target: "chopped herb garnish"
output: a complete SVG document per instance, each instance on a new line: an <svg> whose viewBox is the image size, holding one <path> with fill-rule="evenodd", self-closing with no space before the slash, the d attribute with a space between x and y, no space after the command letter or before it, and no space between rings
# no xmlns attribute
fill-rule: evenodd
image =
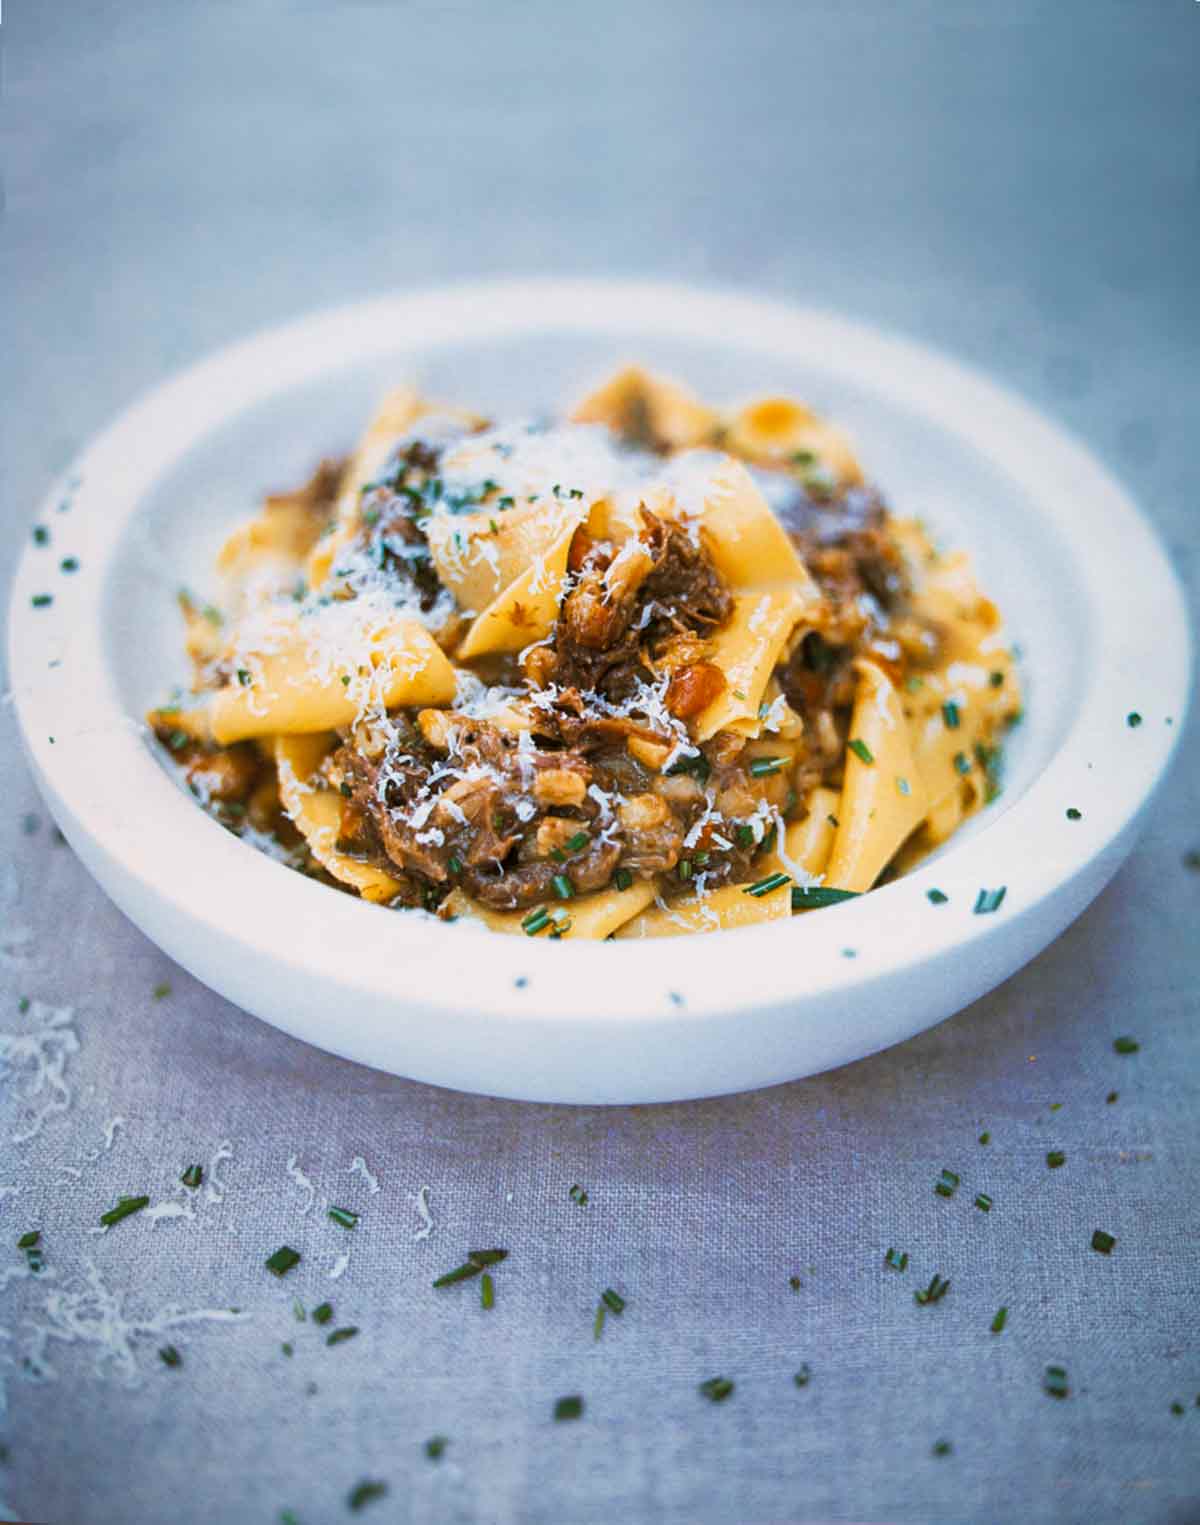
<svg viewBox="0 0 1200 1525"><path fill-rule="evenodd" d="M616 1291L607 1287L601 1294L601 1299L610 1311L619 1315L624 1311L627 1302Z"/></svg>
<svg viewBox="0 0 1200 1525"><path fill-rule="evenodd" d="M297 1322L306 1321L307 1315L304 1306L297 1297L293 1301L293 1314Z"/></svg>
<svg viewBox="0 0 1200 1525"><path fill-rule="evenodd" d="M951 1442L944 1439L940 1439L933 1444L932 1451L933 1456L942 1457L951 1454L953 1448Z"/></svg>
<svg viewBox="0 0 1200 1525"><path fill-rule="evenodd" d="M44 526L38 525L33 528L33 539L35 543L40 546L44 546L49 542L50 536L48 529Z"/></svg>
<svg viewBox="0 0 1200 1525"><path fill-rule="evenodd" d="M994 670L989 673L989 682L991 687L995 688L999 688L1003 686L1005 679L1004 671Z"/></svg>
<svg viewBox="0 0 1200 1525"><path fill-rule="evenodd" d="M319 1325L323 1325L331 1321L334 1311L331 1303L325 1302L318 1305L312 1312L312 1320Z"/></svg>
<svg viewBox="0 0 1200 1525"><path fill-rule="evenodd" d="M152 994L154 1000L163 1000L171 994L171 985L167 982L162 982L154 987Z"/></svg>
<svg viewBox="0 0 1200 1525"><path fill-rule="evenodd" d="M447 1436L439 1434L431 1437L425 1442L424 1448L426 1456L433 1461L441 1458L449 1441Z"/></svg>
<svg viewBox="0 0 1200 1525"><path fill-rule="evenodd" d="M848 741L848 747L864 764L869 765L875 763L873 754L865 742L857 738Z"/></svg>
<svg viewBox="0 0 1200 1525"><path fill-rule="evenodd" d="M328 1210L328 1218L343 1228L349 1230L355 1229L359 1221L359 1214L351 1210L336 1206L331 1206Z"/></svg>
<svg viewBox="0 0 1200 1525"><path fill-rule="evenodd" d="M433 1281L432 1286L438 1288L456 1283L482 1273L483 1266L470 1262L466 1262L441 1276Z"/></svg>
<svg viewBox="0 0 1200 1525"><path fill-rule="evenodd" d="M591 838L587 831L578 831L565 844L565 850L569 853L577 853L587 846Z"/></svg>
<svg viewBox="0 0 1200 1525"><path fill-rule="evenodd" d="M294 1356L294 1346L289 1342L282 1342L281 1347L281 1352L285 1357L290 1358Z"/></svg>
<svg viewBox="0 0 1200 1525"><path fill-rule="evenodd" d="M626 868L619 868L614 875L613 881L617 889L623 891L627 890L632 886L633 880L632 872Z"/></svg>
<svg viewBox="0 0 1200 1525"><path fill-rule="evenodd" d="M940 1179L934 1184L934 1191L941 1196L948 1198L952 1197L960 1184L960 1176L944 1168L940 1174Z"/></svg>
<svg viewBox="0 0 1200 1525"><path fill-rule="evenodd" d="M1113 1047L1118 1054L1126 1055L1138 1052L1140 1048L1139 1042L1131 1037L1123 1036L1114 1040Z"/></svg>
<svg viewBox="0 0 1200 1525"><path fill-rule="evenodd" d="M809 1384L811 1377L811 1370L808 1363L804 1363L794 1374L793 1380L795 1385L799 1388L803 1388Z"/></svg>
<svg viewBox="0 0 1200 1525"><path fill-rule="evenodd" d="M914 1299L920 1305L935 1303L941 1299L949 1289L950 1283L949 1279L942 1279L939 1274L935 1273L928 1287L914 1292Z"/></svg>
<svg viewBox="0 0 1200 1525"><path fill-rule="evenodd" d="M790 876L782 872L775 872L746 887L743 892L757 898L763 897L791 883Z"/></svg>
<svg viewBox="0 0 1200 1525"><path fill-rule="evenodd" d="M712 1402L720 1402L726 1400L734 1390L734 1383L729 1379L722 1377L712 1377L699 1384L698 1391Z"/></svg>
<svg viewBox="0 0 1200 1525"><path fill-rule="evenodd" d="M946 729L959 729L961 721L961 712L958 704L953 701L948 701L942 705L942 713Z"/></svg>
<svg viewBox="0 0 1200 1525"><path fill-rule="evenodd" d="M41 1236L40 1230L31 1230L21 1235L17 1241L17 1248L23 1250L28 1250L38 1246Z"/></svg>
<svg viewBox="0 0 1200 1525"><path fill-rule="evenodd" d="M992 1320L990 1326L990 1331L994 1334L998 1334L1002 1332L1006 1325L1008 1310L1007 1306L1001 1306L997 1311Z"/></svg>
<svg viewBox="0 0 1200 1525"><path fill-rule="evenodd" d="M43 608L51 605L53 601L52 595L48 594L38 594L31 597L31 605L35 608Z"/></svg>
<svg viewBox="0 0 1200 1525"><path fill-rule="evenodd" d="M826 818L828 822L835 830L838 829L840 823L837 817L831 813L829 813Z"/></svg>
<svg viewBox="0 0 1200 1525"><path fill-rule="evenodd" d="M1068 807L1065 812L1067 820L1076 821L1082 819L1082 812L1074 807Z"/></svg>
<svg viewBox="0 0 1200 1525"><path fill-rule="evenodd" d="M77 558L73 556L69 556L62 559L60 563L60 569L65 573L72 573L78 570L80 564Z"/></svg>
<svg viewBox="0 0 1200 1525"><path fill-rule="evenodd" d="M982 1145L989 1145L991 1140L991 1135L989 1131L984 1131L979 1136L978 1142Z"/></svg>
<svg viewBox="0 0 1200 1525"><path fill-rule="evenodd" d="M1142 724L1142 715L1134 710L1127 715L1127 725L1131 728L1136 728Z"/></svg>
<svg viewBox="0 0 1200 1525"><path fill-rule="evenodd" d="M1119 1092L1113 1090L1106 1097L1106 1103L1111 1104L1115 1103L1118 1099Z"/></svg>
<svg viewBox="0 0 1200 1525"><path fill-rule="evenodd" d="M684 858L678 862L676 869L677 874L680 879L686 882L692 877L692 864L690 859Z"/></svg>
<svg viewBox="0 0 1200 1525"><path fill-rule="evenodd" d="M538 906L521 921L522 930L529 936L533 936L544 929L551 922L548 912L544 906Z"/></svg>
<svg viewBox="0 0 1200 1525"><path fill-rule="evenodd" d="M159 1349L158 1354L164 1365L168 1367L178 1367L182 1365L182 1358L177 1348L171 1344Z"/></svg>
<svg viewBox="0 0 1200 1525"><path fill-rule="evenodd" d="M250 686L252 682L252 676L249 670L242 668L238 668L236 672L238 683L242 686Z"/></svg>
<svg viewBox="0 0 1200 1525"><path fill-rule="evenodd" d="M666 771L669 776L684 774L694 776L701 784L706 783L711 773L711 765L706 757L701 753L693 755L684 756L671 765Z"/></svg>
<svg viewBox="0 0 1200 1525"><path fill-rule="evenodd" d="M990 1196L982 1193L976 1195L974 1201L974 1205L979 1209L985 1212L990 1212L993 1204Z"/></svg>
<svg viewBox="0 0 1200 1525"><path fill-rule="evenodd" d="M461 873L463 869L463 865L461 860L457 856L452 854L447 861L447 866L450 872L456 875Z"/></svg>
<svg viewBox="0 0 1200 1525"><path fill-rule="evenodd" d="M1057 1169L1064 1165L1066 1161L1066 1156L1063 1151L1049 1151L1046 1156L1046 1163L1049 1169Z"/></svg>
<svg viewBox="0 0 1200 1525"><path fill-rule="evenodd" d="M494 1305L494 1282L491 1274L483 1271L480 1281L481 1305L484 1310L490 1310Z"/></svg>
<svg viewBox="0 0 1200 1525"><path fill-rule="evenodd" d="M346 1500L351 1511L357 1512L368 1504L385 1496L388 1491L387 1484L381 1481L365 1480L358 1483L351 1491Z"/></svg>
<svg viewBox="0 0 1200 1525"><path fill-rule="evenodd" d="M327 1346L333 1346L352 1339L359 1333L359 1328L355 1326L346 1326L334 1330L327 1336L326 1341Z"/></svg>
<svg viewBox="0 0 1200 1525"><path fill-rule="evenodd" d="M202 1185L204 1173L202 1165L194 1164L187 1167L180 1177L181 1183L190 1189L197 1189Z"/></svg>
<svg viewBox="0 0 1200 1525"><path fill-rule="evenodd" d="M905 1271L908 1265L909 1257L907 1252L898 1252L893 1248L889 1248L885 1254L884 1259L885 1266L901 1272Z"/></svg>
<svg viewBox="0 0 1200 1525"><path fill-rule="evenodd" d="M300 1253L291 1247L283 1245L265 1260L265 1267L276 1276L281 1278L297 1265L301 1259Z"/></svg>
<svg viewBox="0 0 1200 1525"><path fill-rule="evenodd" d="M750 762L749 769L750 776L758 778L772 775L780 772L785 765L787 759L777 756L754 757Z"/></svg>
<svg viewBox="0 0 1200 1525"><path fill-rule="evenodd" d="M1069 1396L1069 1388L1066 1370L1060 1366L1046 1366L1043 1381L1043 1389L1047 1394L1056 1398L1063 1399Z"/></svg>
<svg viewBox="0 0 1200 1525"><path fill-rule="evenodd" d="M755 842L755 835L752 827L745 824L738 824L733 831L736 844L742 848L751 848Z"/></svg>
<svg viewBox="0 0 1200 1525"><path fill-rule="evenodd" d="M924 681L920 676L914 675L910 675L905 680L905 687L908 692L915 693L919 691L924 685Z"/></svg>
<svg viewBox="0 0 1200 1525"><path fill-rule="evenodd" d="M949 897L939 889L934 888L927 891L927 898L933 905L942 905L948 903Z"/></svg>
<svg viewBox="0 0 1200 1525"><path fill-rule="evenodd" d="M560 873L553 876L552 883L556 895L563 900L571 899L574 895L574 890L570 880L565 874Z"/></svg>
<svg viewBox="0 0 1200 1525"><path fill-rule="evenodd" d="M1185 1411L1184 1405L1178 1401L1173 1401L1170 1406L1170 1410L1172 1414L1177 1416L1182 1415Z"/></svg>
<svg viewBox="0 0 1200 1525"><path fill-rule="evenodd" d="M971 770L971 762L964 752L959 751L955 754L953 760L953 764L957 772L961 775L965 776L969 774Z"/></svg>
<svg viewBox="0 0 1200 1525"><path fill-rule="evenodd" d="M797 911L827 907L854 898L858 898L858 892L823 886L810 886L806 887L793 887L791 894L792 910Z"/></svg>
<svg viewBox="0 0 1200 1525"><path fill-rule="evenodd" d="M507 1258L509 1252L505 1249L493 1248L492 1249L474 1250L468 1250L468 1260L472 1263L484 1267L500 1263Z"/></svg>
<svg viewBox="0 0 1200 1525"><path fill-rule="evenodd" d="M341 675L341 682L345 688L351 684L351 677L348 673Z"/></svg>
<svg viewBox="0 0 1200 1525"><path fill-rule="evenodd" d="M134 1197L119 1197L117 1205L101 1215L100 1221L102 1225L111 1226L126 1218L140 1211L149 1205L149 1196L136 1196Z"/></svg>
<svg viewBox="0 0 1200 1525"><path fill-rule="evenodd" d="M605 1324L607 1310L603 1302L598 1303L596 1312L593 1323L593 1339L599 1341Z"/></svg>
<svg viewBox="0 0 1200 1525"><path fill-rule="evenodd" d="M557 1399L554 1407L553 1416L555 1421L577 1420L582 1416L584 1405L583 1397L579 1395L567 1395Z"/></svg>
<svg viewBox="0 0 1200 1525"><path fill-rule="evenodd" d="M985 914L992 913L998 910L1006 895L1006 885L993 890L980 889L973 910L975 914Z"/></svg>
<svg viewBox="0 0 1200 1525"><path fill-rule="evenodd" d="M1091 1247L1098 1252L1106 1255L1110 1254L1116 1242L1115 1237L1105 1231L1097 1229L1093 1234L1091 1240Z"/></svg>
<svg viewBox="0 0 1200 1525"><path fill-rule="evenodd" d="M586 1191L580 1184L576 1183L569 1188L568 1194L572 1201L579 1205L586 1205L589 1199Z"/></svg>

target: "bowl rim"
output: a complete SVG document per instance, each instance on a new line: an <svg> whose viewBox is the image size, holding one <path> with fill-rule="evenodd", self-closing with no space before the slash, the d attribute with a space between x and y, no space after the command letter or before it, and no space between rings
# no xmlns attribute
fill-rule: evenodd
<svg viewBox="0 0 1200 1525"><path fill-rule="evenodd" d="M812 997L840 999L888 975L968 950L983 959L1010 919L1035 910L1097 857L1114 852L1164 776L1184 725L1192 657L1183 594L1156 534L1124 489L1080 442L1021 399L971 368L929 347L835 314L736 291L648 281L531 279L479 281L378 296L298 318L214 351L135 401L85 447L40 505L44 521L68 511L80 569L68 580L56 578L50 607L31 603L49 584L45 551L27 542L14 579L9 614L8 671L25 746L58 822L89 866L106 865L230 948L338 985L347 996L395 992L396 1000L450 1016L465 1006L497 1023L497 1042L530 1017L619 1024L725 1018ZM556 333L719 341L735 333L738 348L784 359L817 358L824 371L858 381L932 418L1002 470L1071 537L1079 583L1089 601L1091 649L1070 727L1042 772L997 818L929 864L863 898L779 924L708 937L596 944L501 937L461 922L449 926L419 912L402 916L328 889L242 845L188 800L151 753L141 718L125 711L106 654L106 591L129 519L160 477L219 426L272 395L379 357L452 344ZM977 893L1004 885L1008 893L998 915L974 914ZM464 937L487 937L487 959L454 959ZM337 1036L298 1022L299 1035L337 1050ZM950 903L931 908L926 892L937 886Z"/></svg>

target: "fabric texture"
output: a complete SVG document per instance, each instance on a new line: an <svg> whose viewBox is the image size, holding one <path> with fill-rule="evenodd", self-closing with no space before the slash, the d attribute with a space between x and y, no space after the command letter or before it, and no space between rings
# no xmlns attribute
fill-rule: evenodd
<svg viewBox="0 0 1200 1525"><path fill-rule="evenodd" d="M1188 1522L1200 1520L1197 922L1200 876L1183 859L1200 846L1196 719L1139 846L1109 889L1057 943L999 990L931 1032L832 1074L701 1103L604 1109L527 1105L451 1093L365 1070L289 1040L196 984L126 922L55 834L0 707L0 1376L7 1394L0 1516L65 1525L194 1525L300 1521L469 1522ZM12 6L3 26L10 130L5 234L4 580L50 478L106 419L174 367L270 321L384 288L484 272L637 273L720 282L822 303L951 348L1072 425L1133 486L1195 592L1197 322L1194 76L1200 9L1183 4L842 5L522 7L116 5ZM487 1310L476 1278L435 1290L433 1280L485 1246L506 1248ZM100 1234L100 1216L126 1194L151 1205ZM605 1288L626 1300L594 1339L594 1312ZM45 1269L35 1277L17 1237L39 1229ZM284 1244L303 1259L277 1280L263 1261ZM1065 1368L1069 1397L1044 1392L1046 1367ZM936 1272L951 1284L939 1301L914 1300ZM556 1400L577 1393L583 1416L555 1421ZM724 1402L698 1390L713 1376L735 1383ZM328 1219L331 1204L361 1215L352 1230ZM961 1180L949 1198L933 1190L944 1169Z"/></svg>

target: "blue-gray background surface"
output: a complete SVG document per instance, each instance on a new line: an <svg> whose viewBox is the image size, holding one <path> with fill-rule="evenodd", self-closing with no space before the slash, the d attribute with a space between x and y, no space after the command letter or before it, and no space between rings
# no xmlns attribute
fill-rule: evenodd
<svg viewBox="0 0 1200 1525"><path fill-rule="evenodd" d="M71 1008L70 1107L23 1144L9 1075L0 1178L0 1280L22 1229L41 1227L58 1280L10 1278L0 1294L0 1368L10 1399L0 1496L18 1517L74 1525L341 1520L359 1479L388 1483L368 1521L1155 1521L1200 1521L1200 1246L1196 931L1200 878L1182 859L1200 845L1195 728L1135 856L1078 925L986 1001L898 1050L811 1081L701 1104L592 1111L489 1102L390 1079L305 1049L197 987L129 926L53 836L0 709L0 852L16 867L16 901L0 903L0 1028L29 1032L20 995ZM4 10L3 577L49 479L100 424L178 365L266 323L383 289L482 273L646 274L736 285L836 308L940 345L984 367L1076 429L1137 493L1194 592L1200 474L1200 4L1190 0L824 0L820 3L396 4L10 0ZM247 1320L134 1335L137 1388L96 1367L99 1304L79 1300L87 1262L133 1322L181 1307L243 1307ZM87 1231L119 1192L167 1197L180 1166L230 1142L225 1197L188 1220L131 1221L103 1239ZM428 1284L475 1240L508 1245L493 1312ZM291 1290L362 1332L333 1350L289 1312ZM84 1330L22 1366L60 1289ZM261 1257L286 1239L306 1252L286 1288L267 1283ZM629 1299L594 1345L590 1312L605 1285ZM922 1310L910 1295L935 1269L953 1278L945 1301ZM352 1239L320 1215L325 1198L363 1209ZM1068 1367L1073 1394L1059 1403L1040 1391L1046 1363ZM738 1382L727 1404L705 1403L695 1384L718 1373ZM309 1215L285 1165L293 1153L321 1199ZM554 1425L554 1398L584 1394L584 1420ZM964 1178L950 1203L930 1190L944 1165ZM413 1194L424 1185L436 1227L422 1240ZM380 1179L377 1196L345 1168L361 1153ZM1119 1236L1109 1259L1087 1247L1096 1226ZM912 1255L904 1276L881 1268L890 1244ZM168 1371L154 1352L169 1337L185 1363ZM435 1431L451 1438L440 1463L421 1451ZM1138 1055L1113 1054L1120 1033L1140 1039ZM1003 1335L987 1332L998 1304L1011 1309Z"/></svg>

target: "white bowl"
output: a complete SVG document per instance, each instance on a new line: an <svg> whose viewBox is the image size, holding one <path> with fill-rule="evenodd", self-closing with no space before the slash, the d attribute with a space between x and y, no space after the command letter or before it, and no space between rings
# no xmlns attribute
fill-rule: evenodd
<svg viewBox="0 0 1200 1525"><path fill-rule="evenodd" d="M1190 669L1183 599L1159 544L1122 489L1077 442L997 386L942 356L837 317L733 294L650 284L532 281L482 283L375 300L311 317L244 341L192 367L128 410L85 451L42 508L53 543L28 546L16 578L10 622L10 672L26 744L47 803L79 856L121 909L183 967L249 1012L327 1050L422 1081L514 1098L586 1103L645 1102L725 1093L800 1077L865 1055L937 1023L1002 981L1054 939L1093 899L1121 864L1182 726ZM946 541L975 551L983 586L998 602L1022 651L1028 716L1011 741L1005 794L919 871L863 898L776 925L715 935L596 945L501 936L374 907L302 877L236 841L176 786L156 756L139 717L183 675L176 587L204 588L218 543L261 493L300 481L318 455L346 448L382 387L411 376L439 396L498 411L554 408L617 362L631 357L681 377L718 402L772 389L796 393L850 428L895 511L923 516ZM979 890L1007 887L999 912L974 914ZM935 907L925 893L936 885L950 901ZM60 572L63 555L78 557L78 571Z"/></svg>

